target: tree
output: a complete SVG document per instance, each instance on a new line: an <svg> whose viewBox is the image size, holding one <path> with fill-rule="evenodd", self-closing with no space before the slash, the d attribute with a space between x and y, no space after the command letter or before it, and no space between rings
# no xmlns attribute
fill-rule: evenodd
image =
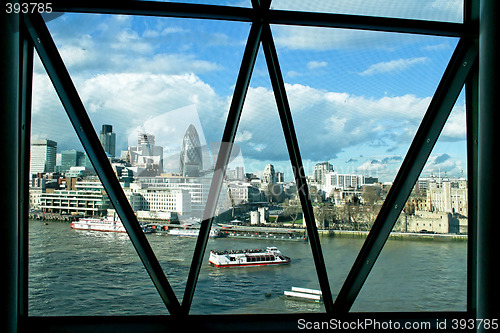
<svg viewBox="0 0 500 333"><path fill-rule="evenodd" d="M375 186L371 186L365 185L363 188L362 196L364 203L368 205L372 205L376 203L377 201L381 199L380 194L379 188Z"/></svg>
<svg viewBox="0 0 500 333"><path fill-rule="evenodd" d="M289 216L292 220L292 227L294 227L295 223L299 216L302 211L300 204L297 200L290 199L286 199L283 204L283 214Z"/></svg>

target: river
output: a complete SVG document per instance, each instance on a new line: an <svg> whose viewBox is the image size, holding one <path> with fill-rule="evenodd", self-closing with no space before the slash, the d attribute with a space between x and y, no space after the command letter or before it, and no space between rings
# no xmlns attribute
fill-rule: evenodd
<svg viewBox="0 0 500 333"><path fill-rule="evenodd" d="M69 223L30 221L29 266L29 316L144 315L169 314L164 306L126 234L81 231L71 229ZM353 306L352 311L466 311L467 266L467 243L463 241L451 242L404 240L389 240ZM291 265L278 266L235 268L216 268L208 265L206 255L200 274L190 314L324 312L324 307L320 304L299 302L280 298L284 290L290 290L292 286L319 289L309 243L286 241L275 241L220 238L209 240L208 249L230 249L263 248L267 246L277 246L283 254L292 258ZM182 298L196 239L152 234L147 237L179 300ZM364 240L360 238L325 237L320 237L333 295L338 293Z"/></svg>

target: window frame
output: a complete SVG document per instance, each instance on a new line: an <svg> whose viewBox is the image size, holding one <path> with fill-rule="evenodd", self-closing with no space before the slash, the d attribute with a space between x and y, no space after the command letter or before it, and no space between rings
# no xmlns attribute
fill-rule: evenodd
<svg viewBox="0 0 500 333"><path fill-rule="evenodd" d="M28 317L28 204L20 206L20 224L19 311L24 327L64 330L81 325L87 329L94 326L104 331L118 326L128 331L131 323L150 331L181 324L187 327L210 327L218 329L258 324L255 329L277 329L277 322L296 330L298 318L309 318L313 322L334 316L346 320L361 318L395 319L404 322L433 321L461 318L475 318L476 300L476 277L475 273L477 213L474 203L477 197L477 145L472 144L478 135L478 67L476 63L478 51L477 0L464 0L464 23L455 23L324 13L298 12L269 9L270 1L253 0L250 8L194 4L129 1L118 4L105 1L98 3L83 1L53 1L52 6L54 12L71 12L161 16L251 22L252 26L247 43L222 139L227 144L220 149L213 180L189 275L183 302L178 301L139 226L134 214L112 172L83 106L41 16L37 13L19 15L21 29L19 67L20 93L19 114L23 130L20 139L20 198L29 203L28 184L32 72L33 68L33 53L36 49L45 65L70 118L110 198L125 226L132 242L170 312L170 316L138 317ZM401 33L459 37L460 41L415 137L391 190L337 298L332 297L303 167L283 80L270 27L271 24L279 24L394 32ZM326 314L291 314L277 315L227 316L202 316L188 315L209 233L223 178L234 140L259 45L263 47L283 129L305 218L318 277L325 300ZM397 313L351 313L350 309L387 239L416 179L419 175L445 122L464 83L466 91L467 141L469 180L469 226L467 284L467 312Z"/></svg>

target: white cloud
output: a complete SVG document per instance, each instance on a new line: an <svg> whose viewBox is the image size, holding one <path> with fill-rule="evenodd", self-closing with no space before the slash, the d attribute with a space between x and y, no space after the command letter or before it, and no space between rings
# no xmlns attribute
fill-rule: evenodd
<svg viewBox="0 0 500 333"><path fill-rule="evenodd" d="M446 173L448 176L452 176L457 177L462 175L462 172L466 171L466 165L461 159L456 156L445 153L433 153L429 158L422 172L423 175L435 174L436 175L440 173L442 176Z"/></svg>
<svg viewBox="0 0 500 333"><path fill-rule="evenodd" d="M129 144L128 135L136 136L137 128L146 124L155 130L158 140L158 144L167 147L181 145L172 135L178 131L185 131L172 120L154 122L150 119L167 119L161 116L173 110L192 104L196 107L203 128L208 128L207 140L214 141L220 140L224 124L221 115L226 108L226 100L217 95L211 87L202 81L195 74L172 75L141 73L119 73L117 74L103 74L88 78L74 78L80 96L96 129L99 130L102 124L112 124L114 130L117 134L117 149L126 149ZM33 92L33 134L52 132L51 137L62 145L73 146L78 146L76 135L72 130L68 130L69 122L46 75L35 74ZM190 118L189 113L181 114L177 113L176 117L179 121ZM161 124L161 129L156 126Z"/></svg>
<svg viewBox="0 0 500 333"><path fill-rule="evenodd" d="M331 92L297 84L286 84L293 119L303 159L326 160L334 158L341 151L361 144L382 146L383 151L391 146L408 145L412 138L406 127L415 132L431 98L419 98L413 95L408 95L375 99L343 93ZM251 146L241 143L242 150L246 157L258 159L267 157L271 160L287 160L288 156L272 91L262 87L249 89L239 127L239 131L252 132ZM254 148L259 146L259 152Z"/></svg>
<svg viewBox="0 0 500 333"><path fill-rule="evenodd" d="M433 44L422 47L422 50L427 51L435 51L448 50L452 47L451 46L449 42L445 42L441 43Z"/></svg>
<svg viewBox="0 0 500 333"><path fill-rule="evenodd" d="M465 106L463 105L461 106L455 106L452 111L442 131L440 136L440 140L449 141L465 140L466 136L466 117Z"/></svg>
<svg viewBox="0 0 500 333"><path fill-rule="evenodd" d="M329 64L325 61L311 61L307 64L307 68L310 70L312 70L322 68L327 66Z"/></svg>
<svg viewBox="0 0 500 333"><path fill-rule="evenodd" d="M274 26L273 33L277 47L283 47L294 50L311 50L356 49L368 47L372 48L381 49L392 48L395 43L400 43L416 37L403 36L396 34L381 32L340 29L335 29L315 27L289 26Z"/></svg>
<svg viewBox="0 0 500 333"><path fill-rule="evenodd" d="M244 130L237 132L237 134L235 140L236 143L246 142L251 140L253 136L251 132L246 130Z"/></svg>
<svg viewBox="0 0 500 333"><path fill-rule="evenodd" d="M149 26L141 34L128 16L106 16L102 15L88 16L71 14L62 16L59 20L50 21L49 28L54 31L53 38L63 59L71 74L87 72L94 74L123 72L176 74L191 73L198 74L221 69L222 65L204 59L200 59L187 47L195 37L202 38L206 43L219 44L228 39L224 34L203 31L202 37L195 31L190 31L171 23L167 26L160 24L154 28ZM166 45L175 45L165 49L161 49Z"/></svg>
<svg viewBox="0 0 500 333"><path fill-rule="evenodd" d="M377 63L372 65L368 69L358 74L362 76L366 76L373 75L383 73L398 73L418 64L422 64L429 61L429 59L425 57L418 57L416 58L400 59Z"/></svg>

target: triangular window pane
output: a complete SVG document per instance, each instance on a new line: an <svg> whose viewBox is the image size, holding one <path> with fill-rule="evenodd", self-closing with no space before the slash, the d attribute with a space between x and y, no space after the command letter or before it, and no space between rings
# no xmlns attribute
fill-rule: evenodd
<svg viewBox="0 0 500 333"><path fill-rule="evenodd" d="M70 224L81 219L104 219L111 204L85 153L53 88L37 56L35 56L33 84L33 106L31 134L31 159L29 253L28 309L30 315L40 316L132 315L167 311L134 249L126 233L78 230ZM108 223L109 230L121 230Z"/></svg>
<svg viewBox="0 0 500 333"><path fill-rule="evenodd" d="M344 14L374 16L437 21L455 22L459 23L463 22L463 17L464 5L463 0L408 0L403 2L396 0L379 0L366 2L361 0L347 1L338 1L334 2L328 1L322 1L278 0L273 0L271 8L275 9L333 13L338 14Z"/></svg>
<svg viewBox="0 0 500 333"><path fill-rule="evenodd" d="M179 237L170 232L174 230L196 231L208 194L213 168L209 142L217 142L221 137L227 101L232 91L239 67L249 26L245 23L105 15L67 14L47 23L60 53L65 62L98 135L114 136L115 149L107 153L140 222L149 223L157 232L147 237L178 298L182 299L196 238ZM108 314L121 314L119 310L123 305L123 314L168 314L160 300L160 307L151 311L145 306L129 310L124 303L116 302L116 311ZM69 135L67 130L59 132L61 142L70 147L79 145L78 138ZM122 261L135 260L142 266L133 248L131 252L123 253ZM151 293L145 288L145 297L158 298L153 286ZM131 296L144 291L139 287L128 290ZM192 151L201 152L201 162L193 156ZM58 101L56 96L54 101L43 100L50 107ZM191 229L185 226L192 223ZM62 114L61 119L68 119Z"/></svg>
<svg viewBox="0 0 500 333"><path fill-rule="evenodd" d="M334 236L322 238L322 246L333 294L338 293L363 243L375 220L414 136L453 51L457 40L448 38L415 36L381 32L303 27L273 26L279 56L301 153L310 188L318 227L322 232Z"/></svg>
<svg viewBox="0 0 500 333"><path fill-rule="evenodd" d="M397 222L374 267L353 306L352 311L465 311L467 304L467 214L468 203L466 131L464 94L462 93L453 109L429 158Z"/></svg>
<svg viewBox="0 0 500 333"><path fill-rule="evenodd" d="M262 50L260 49L243 110L233 150L239 153L228 166L225 183L227 205L231 208L224 214L220 214L216 222L227 237L209 241L193 303L192 314L221 313L276 313L299 312L323 312L324 308L320 302L303 302L284 297L284 291L291 291L293 286L318 290L319 285L309 243L303 239L305 235L302 215L282 129ZM231 268L210 266L208 262L211 249L222 251L223 255L236 256L230 252L236 250L249 250L246 263L253 266ZM265 251L275 246L282 254L267 261ZM266 265L271 262L280 263L284 257L289 257L292 261L288 264ZM201 307L209 300L210 308ZM225 196L221 193L222 201Z"/></svg>

